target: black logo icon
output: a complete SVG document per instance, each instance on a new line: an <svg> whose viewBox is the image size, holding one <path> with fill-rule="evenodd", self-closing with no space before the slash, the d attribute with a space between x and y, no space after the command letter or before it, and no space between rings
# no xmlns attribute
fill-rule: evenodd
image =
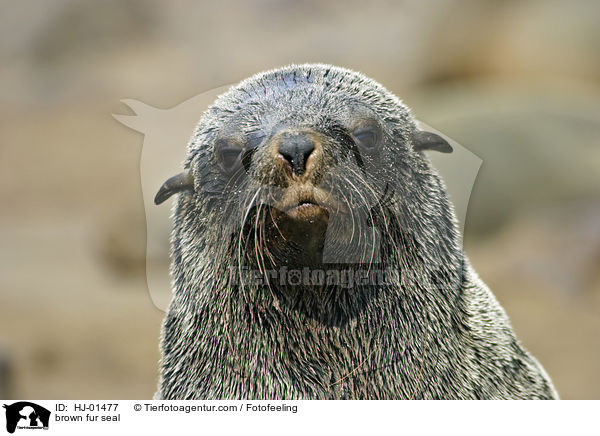
<svg viewBox="0 0 600 436"><path fill-rule="evenodd" d="M49 421L51 412L43 407L31 402L22 401L7 405L2 405L6 410L6 428L9 433L14 433L16 428L23 429L48 429Z"/></svg>

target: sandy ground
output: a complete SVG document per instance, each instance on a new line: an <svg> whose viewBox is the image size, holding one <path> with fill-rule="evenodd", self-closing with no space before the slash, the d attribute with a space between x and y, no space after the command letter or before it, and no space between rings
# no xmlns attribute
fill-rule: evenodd
<svg viewBox="0 0 600 436"><path fill-rule="evenodd" d="M0 224L0 346L9 357L12 370L10 397L18 398L151 398L155 388L159 355L158 342L162 313L152 305L139 265L129 268L130 275L120 275L109 266L102 254L108 223L114 222L125 205L139 212L127 227L132 233L144 235L145 229L139 186L139 148L124 149L110 132L123 127L110 118L108 109L100 116L93 110L75 108L50 114L29 112L24 123L4 116L0 135L3 145L0 195L4 204ZM73 125L90 126L89 119L99 119L102 136L87 141L85 132L74 132ZM50 145L43 142L47 134L59 139ZM19 167L19 184L13 181ZM23 150L22 143L31 144L31 148ZM137 248L143 252L143 238ZM129 132L124 128L120 131L126 136Z"/></svg>

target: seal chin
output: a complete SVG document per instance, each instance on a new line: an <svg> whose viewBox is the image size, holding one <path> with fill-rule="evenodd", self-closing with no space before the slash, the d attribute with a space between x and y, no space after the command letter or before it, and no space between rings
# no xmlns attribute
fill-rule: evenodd
<svg viewBox="0 0 600 436"><path fill-rule="evenodd" d="M315 265L322 262L323 250L326 232L329 224L330 214L328 205L321 205L312 199L302 199L272 208L270 214L266 215L266 236L265 241L273 258L281 264L290 265Z"/></svg>

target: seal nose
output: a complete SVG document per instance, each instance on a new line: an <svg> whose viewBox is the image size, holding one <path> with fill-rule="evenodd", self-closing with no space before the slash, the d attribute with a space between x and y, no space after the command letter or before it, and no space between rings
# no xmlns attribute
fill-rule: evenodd
<svg viewBox="0 0 600 436"><path fill-rule="evenodd" d="M315 145L312 139L308 136L304 134L298 134L286 134L280 139L278 149L279 154L291 165L294 174L299 175L303 175L306 170L306 166L308 158L315 149Z"/></svg>

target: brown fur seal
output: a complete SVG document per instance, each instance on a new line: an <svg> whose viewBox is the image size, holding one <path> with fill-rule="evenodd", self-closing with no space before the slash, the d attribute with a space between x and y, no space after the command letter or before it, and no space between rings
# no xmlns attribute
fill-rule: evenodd
<svg viewBox="0 0 600 436"><path fill-rule="evenodd" d="M407 106L379 84L355 72L326 65L301 65L265 72L245 80L218 98L202 117L190 143L184 172L168 180L156 195L156 204L180 192L174 214L172 251L174 294L164 321L160 383L156 398L167 399L547 399L558 397L550 380L538 362L520 345L501 306L472 269L461 247L453 211L443 184L423 153L427 148L449 153L452 149L440 136L418 130Z"/></svg>

